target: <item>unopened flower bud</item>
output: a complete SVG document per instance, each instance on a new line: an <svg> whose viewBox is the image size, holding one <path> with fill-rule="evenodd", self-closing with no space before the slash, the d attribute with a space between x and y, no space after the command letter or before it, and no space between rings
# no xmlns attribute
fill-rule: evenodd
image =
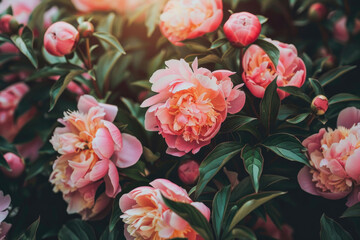
<svg viewBox="0 0 360 240"><path fill-rule="evenodd" d="M87 38L91 37L94 32L94 27L92 23L87 21L86 22L82 22L78 27L78 31L79 31L81 37L86 38Z"/></svg>
<svg viewBox="0 0 360 240"><path fill-rule="evenodd" d="M328 100L326 96L322 95L317 95L313 100L311 104L311 108L314 113L319 116L325 114L328 108Z"/></svg>
<svg viewBox="0 0 360 240"><path fill-rule="evenodd" d="M327 10L326 6L322 3L315 3L311 5L308 12L308 16L311 21L317 22L321 21L325 19L327 14Z"/></svg>
<svg viewBox="0 0 360 240"><path fill-rule="evenodd" d="M12 153L6 153L4 156L5 159L9 166L11 170L7 170L6 168L2 167L0 168L3 173L7 176L11 178L16 178L18 177L24 172L25 166L23 159L16 155Z"/></svg>
<svg viewBox="0 0 360 240"><path fill-rule="evenodd" d="M195 161L193 159L182 164L178 169L178 173L180 180L184 183L188 185L190 185L194 184L199 176L199 164Z"/></svg>

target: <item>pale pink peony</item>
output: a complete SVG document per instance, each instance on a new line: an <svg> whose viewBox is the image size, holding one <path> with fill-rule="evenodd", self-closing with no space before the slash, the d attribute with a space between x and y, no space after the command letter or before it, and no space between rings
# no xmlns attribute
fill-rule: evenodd
<svg viewBox="0 0 360 240"><path fill-rule="evenodd" d="M178 175L181 181L186 184L191 185L195 183L198 178L200 173L199 170L199 165L196 161L192 160L185 162L179 166L178 171Z"/></svg>
<svg viewBox="0 0 360 240"><path fill-rule="evenodd" d="M308 154L310 161L311 168L307 167L302 168L298 175L298 180L302 189L308 193L330 199L338 199L346 197L360 181L360 123L360 110L353 108L347 108L340 112L338 119L338 125L337 129L333 130L329 128L328 130L322 129L318 133L311 136L304 140L303 144L308 150Z"/></svg>
<svg viewBox="0 0 360 240"><path fill-rule="evenodd" d="M266 221L259 217L254 227L255 230L260 230L262 235L270 237L273 239L280 240L292 240L293 238L293 230L290 226L286 224L282 225L280 230L277 226L276 226L268 215L266 215Z"/></svg>
<svg viewBox="0 0 360 240"><path fill-rule="evenodd" d="M58 121L65 126L56 128L53 136L50 141L57 152L62 155L54 162L53 171L50 177L50 182L54 184L54 192L61 191L65 200L68 202L68 213L78 213L82 215L83 219L98 218L110 201L121 189L119 182L119 175L117 167L124 168L131 166L138 161L142 153L142 145L136 138L128 134L121 134L118 128L112 123L116 116L118 109L116 106L107 104L99 103L92 96L86 95L80 97L78 104L79 111L65 113L65 117ZM104 181L106 190L95 202L95 194L97 189Z"/></svg>
<svg viewBox="0 0 360 240"><path fill-rule="evenodd" d="M240 47L244 47L256 41L261 31L261 25L258 17L248 12L238 12L240 13L235 13L231 15L224 25L224 32L228 40L234 45Z"/></svg>
<svg viewBox="0 0 360 240"><path fill-rule="evenodd" d="M16 135L23 126L33 117L35 109L29 111L21 116L15 121L14 118L14 113L16 108L24 94L28 92L29 89L27 85L23 83L18 83L10 86L1 91L0 92L0 135L6 139L11 142Z"/></svg>
<svg viewBox="0 0 360 240"><path fill-rule="evenodd" d="M159 93L146 100L142 103L141 107L150 107L145 116L145 128L150 131L158 131L165 139L168 146L167 153L176 156L182 156L190 151L194 154L198 152L200 148L210 143L211 139L217 134L220 128L221 124L225 119L228 113L234 114L240 111L245 103L245 93L238 89L242 86L240 85L234 87L230 77L235 73L227 70L220 70L212 72L204 68L198 68L197 58L193 61L192 68L182 59L180 60L170 60L166 62L167 68L156 71L149 80L152 84L152 91Z"/></svg>
<svg viewBox="0 0 360 240"><path fill-rule="evenodd" d="M0 240L6 239L5 238L12 225L5 222L3 222L8 215L9 214L9 210L8 210L10 205L11 199L9 195L4 196L4 194L1 190L0 193Z"/></svg>
<svg viewBox="0 0 360 240"><path fill-rule="evenodd" d="M198 0L194 1L188 0L169 0L165 6L163 12L160 17L160 29L164 36L173 44L179 46L183 45L180 41L187 39L191 39L199 37L207 33L215 31L219 26L223 17L223 5L221 0Z"/></svg>
<svg viewBox="0 0 360 240"><path fill-rule="evenodd" d="M174 201L191 204L203 214L208 221L210 217L210 209L202 203L192 201L185 190L166 179L158 179L150 183L151 187L139 187L126 194L121 197L119 202L120 208L123 213L121 216L125 225L125 229L124 234L127 240L144 239L153 239L162 240L176 238L186 238L190 240L195 240L202 239L190 226L187 222L180 217L166 206L162 198L161 194Z"/></svg>
<svg viewBox="0 0 360 240"><path fill-rule="evenodd" d="M53 24L49 27L45 33L44 38L44 46L47 51L52 55L57 56L64 56L71 53L74 50L79 39L79 33L76 28L68 23L60 21Z"/></svg>
<svg viewBox="0 0 360 240"><path fill-rule="evenodd" d="M264 97L265 90L270 83L277 77L277 84L279 87L284 86L293 86L300 87L304 84L306 75L306 70L304 62L298 57L296 47L291 44L287 44L269 39L265 39L276 46L280 52L280 56L277 68L274 65L266 53L259 47L255 45L251 45L246 51L242 60L242 63L244 71L242 77L247 87L254 96L260 98ZM290 94L278 89L279 98L283 99Z"/></svg>
<svg viewBox="0 0 360 240"><path fill-rule="evenodd" d="M15 154L13 153L7 153L3 156L10 168L10 170L5 169L7 168L1 167L0 166L1 171L7 176L11 178L16 178L20 176L24 171L25 169L25 165L24 160Z"/></svg>

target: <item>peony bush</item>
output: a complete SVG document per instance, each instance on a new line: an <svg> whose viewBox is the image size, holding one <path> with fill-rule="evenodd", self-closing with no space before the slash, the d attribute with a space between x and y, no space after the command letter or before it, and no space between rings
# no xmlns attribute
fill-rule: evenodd
<svg viewBox="0 0 360 240"><path fill-rule="evenodd" d="M104 1L82 0L2 0L0 4L0 239L101 239L153 240L178 239L202 240L261 239L295 240L300 239L360 239L360 96L359 92L360 56L360 3L354 0L334 1L252 0L122 0Z"/></svg>

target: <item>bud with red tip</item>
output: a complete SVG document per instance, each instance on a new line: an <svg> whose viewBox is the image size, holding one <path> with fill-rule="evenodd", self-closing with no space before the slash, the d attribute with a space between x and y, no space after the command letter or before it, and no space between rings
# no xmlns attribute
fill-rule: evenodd
<svg viewBox="0 0 360 240"><path fill-rule="evenodd" d="M244 47L256 41L261 31L261 24L257 16L247 12L241 12L239 13L235 13L231 15L224 25L223 29L226 36L229 41L235 46L240 47Z"/></svg>
<svg viewBox="0 0 360 240"><path fill-rule="evenodd" d="M91 37L94 32L94 27L92 23L87 21L86 22L82 22L78 27L78 31L79 31L81 37L86 38L87 38Z"/></svg>
<svg viewBox="0 0 360 240"><path fill-rule="evenodd" d="M193 159L182 164L178 169L178 175L179 177L182 182L188 185L190 185L194 184L199 176L199 164L195 161Z"/></svg>
<svg viewBox="0 0 360 240"><path fill-rule="evenodd" d="M25 166L23 159L16 155L12 153L6 153L4 156L5 159L9 166L11 170L7 170L6 168L2 167L0 168L1 170L4 174L5 175L11 178L16 178L18 177L24 172Z"/></svg>
<svg viewBox="0 0 360 240"><path fill-rule="evenodd" d="M319 116L325 114L328 108L328 100L326 96L322 95L317 95L313 100L311 104L311 108L314 113Z"/></svg>
<svg viewBox="0 0 360 240"><path fill-rule="evenodd" d="M311 21L317 22L321 21L325 19L327 14L327 9L325 5L321 3L315 3L311 5L308 12L308 16Z"/></svg>
<svg viewBox="0 0 360 240"><path fill-rule="evenodd" d="M73 26L68 23L60 21L53 24L48 28L44 36L44 46L47 51L51 54L55 56L64 56L69 54L73 52L79 39L79 32Z"/></svg>
<svg viewBox="0 0 360 240"><path fill-rule="evenodd" d="M12 15L6 14L0 18L0 33L10 34L11 33L17 32L18 28L19 28L19 24L15 18Z"/></svg>

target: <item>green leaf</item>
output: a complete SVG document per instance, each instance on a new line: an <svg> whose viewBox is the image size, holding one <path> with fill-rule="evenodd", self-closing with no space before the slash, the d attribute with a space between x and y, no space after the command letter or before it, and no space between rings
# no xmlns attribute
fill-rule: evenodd
<svg viewBox="0 0 360 240"><path fill-rule="evenodd" d="M247 124L255 120L256 120L256 118L248 117L249 116L231 115L233 116L228 116L225 121L222 125L221 127L221 131L227 133L229 132L233 132L237 131L242 127Z"/></svg>
<svg viewBox="0 0 360 240"><path fill-rule="evenodd" d="M292 118L285 120L288 122L292 124L296 124L301 122L305 120L310 114L311 113L303 113L301 114L300 114Z"/></svg>
<svg viewBox="0 0 360 240"><path fill-rule="evenodd" d="M227 43L228 43L228 42L227 38L220 38L218 39L213 42L212 43L210 48L209 49L209 50L213 50L218 48L222 46Z"/></svg>
<svg viewBox="0 0 360 240"><path fill-rule="evenodd" d="M280 52L278 48L273 44L265 40L261 39L257 39L253 44L255 44L262 48L269 57L273 63L275 67L276 69L277 67L280 56Z"/></svg>
<svg viewBox="0 0 360 240"><path fill-rule="evenodd" d="M96 32L92 34L94 35L93 36L99 39L99 40L104 42L110 45L116 49L120 54L126 54L126 53L122 46L116 38L112 35L106 32Z"/></svg>
<svg viewBox="0 0 360 240"><path fill-rule="evenodd" d="M4 167L6 169L10 171L11 169L3 155L3 154L0 153L0 167Z"/></svg>
<svg viewBox="0 0 360 240"><path fill-rule="evenodd" d="M289 160L292 161L296 161L305 164L309 166L309 163L307 158L305 154L306 149L296 137L292 135L288 134L275 134L270 136L266 139L265 140L262 145L266 147L268 149L272 151L279 156Z"/></svg>
<svg viewBox="0 0 360 240"><path fill-rule="evenodd" d="M341 227L341 225L336 222L332 219L323 214L320 220L321 228L320 235L320 239L323 240L330 240L328 239L335 240L351 240L353 239L350 234Z"/></svg>
<svg viewBox="0 0 360 240"><path fill-rule="evenodd" d="M186 47L194 53L204 53L208 52L210 45L211 44L208 39L204 38L195 38L197 39L193 39L183 40L182 43L184 43Z"/></svg>
<svg viewBox="0 0 360 240"><path fill-rule="evenodd" d="M354 205L345 210L345 212L343 213L341 217L343 218L350 217L360 217L360 203L358 203Z"/></svg>
<svg viewBox="0 0 360 240"><path fill-rule="evenodd" d="M329 99L329 105L332 105L338 103L352 101L360 101L360 97L357 96L352 94L346 93L342 93L335 95Z"/></svg>
<svg viewBox="0 0 360 240"><path fill-rule="evenodd" d="M262 123L266 130L267 134L269 134L271 129L275 125L279 111L280 107L280 100L279 96L277 92L277 85L276 80L278 79L274 79L268 86L265 91L264 97L261 101L260 110L261 108L260 115L260 119Z"/></svg>
<svg viewBox="0 0 360 240"><path fill-rule="evenodd" d="M147 32L147 36L150 37L155 30L157 25L158 24L160 20L160 16L164 6L167 1L165 0L158 0L154 2L153 2L150 7L146 12L146 16L145 25L146 26L148 30Z"/></svg>
<svg viewBox="0 0 360 240"><path fill-rule="evenodd" d="M356 68L356 66L340 66L340 67L333 69L322 75L319 79L319 81L323 87L327 85L340 77L346 73Z"/></svg>
<svg viewBox="0 0 360 240"><path fill-rule="evenodd" d="M268 21L268 18L261 15L256 15L258 18L261 24L262 25Z"/></svg>
<svg viewBox="0 0 360 240"><path fill-rule="evenodd" d="M231 239L248 240L257 240L256 236L252 230L244 226L241 226L232 230L232 237Z"/></svg>
<svg viewBox="0 0 360 240"><path fill-rule="evenodd" d="M270 186L281 181L290 180L286 177L285 177L277 175L263 174L260 179L260 189L263 190L264 190Z"/></svg>
<svg viewBox="0 0 360 240"><path fill-rule="evenodd" d="M58 100L61 95L65 90L70 82L77 76L85 72L83 71L85 70L74 70L69 73L60 77L55 83L50 90L50 107L49 111L51 111L55 106Z"/></svg>
<svg viewBox="0 0 360 240"><path fill-rule="evenodd" d="M141 81L132 82L131 85L141 87L148 90L152 90L151 89L152 84L147 80L139 80Z"/></svg>
<svg viewBox="0 0 360 240"><path fill-rule="evenodd" d="M167 198L163 195L163 199L165 204L174 212L182 218L189 223L189 224L199 235L205 239L209 240L213 240L214 238L213 236L211 227L209 223L202 213L192 205L186 203L178 202L173 201Z"/></svg>
<svg viewBox="0 0 360 240"><path fill-rule="evenodd" d="M263 168L263 164L264 160L259 147L253 148L248 145L244 145L246 146L242 149L241 157L243 160L244 166L246 171L247 171L250 176L255 192L258 192L259 188L259 182L260 178Z"/></svg>
<svg viewBox="0 0 360 240"><path fill-rule="evenodd" d="M229 200L230 199L231 187L229 184L228 186L224 187L218 192L216 194L213 201L212 208L212 220L213 228L215 232L216 239L220 239L221 229Z"/></svg>
<svg viewBox="0 0 360 240"><path fill-rule="evenodd" d="M109 231L114 231L115 227L117 223L120 219L120 217L122 213L119 206L119 200L121 196L121 194L118 194L115 199L113 203L112 211L110 219L109 227Z"/></svg>
<svg viewBox="0 0 360 240"><path fill-rule="evenodd" d="M315 79L311 78L309 78L310 85L311 85L316 95L324 95L324 90L319 81Z"/></svg>
<svg viewBox="0 0 360 240"><path fill-rule="evenodd" d="M300 98L308 102L309 103L311 103L311 101L310 97L303 92L302 89L294 86L287 86L283 87L280 87L278 88L292 95Z"/></svg>
<svg viewBox="0 0 360 240"><path fill-rule="evenodd" d="M199 58L198 63L200 65L202 65L210 63L221 63L221 59L216 55L214 54L211 54L207 55L205 57Z"/></svg>
<svg viewBox="0 0 360 240"><path fill-rule="evenodd" d="M118 51L107 51L106 53L101 56L97 64L94 69L94 70L96 77L96 82L102 92L104 88L104 85L108 83L110 74L112 70L113 70L122 54Z"/></svg>
<svg viewBox="0 0 360 240"><path fill-rule="evenodd" d="M101 234L100 240L114 240L121 239L120 233L118 229L116 229L116 228L111 231L110 232L109 228L106 228L102 235Z"/></svg>
<svg viewBox="0 0 360 240"><path fill-rule="evenodd" d="M263 193L254 194L247 197L242 205L237 211L230 224L229 229L230 230L231 230L243 219L250 213L257 208L263 204L273 199L274 198L279 196L285 194L285 192L261 192Z"/></svg>
<svg viewBox="0 0 360 240"><path fill-rule="evenodd" d="M58 234L58 239L61 240L70 240L68 239L75 240L96 240L96 236L94 231L90 225L83 221L79 219L69 220L65 225L63 225Z"/></svg>
<svg viewBox="0 0 360 240"><path fill-rule="evenodd" d="M225 142L216 146L207 156L202 162L200 166L200 174L196 189L195 197L198 198L208 183L226 163L233 157L241 151L241 147L239 143L233 142Z"/></svg>
<svg viewBox="0 0 360 240"><path fill-rule="evenodd" d="M13 42L17 47L30 61L35 68L38 68L38 61L33 48L33 34L31 30L26 25L23 29L21 36L17 35L13 35L12 34L11 39Z"/></svg>
<svg viewBox="0 0 360 240"><path fill-rule="evenodd" d="M11 152L15 154L18 154L18 152L15 146L7 141L4 137L0 136L0 151L7 152Z"/></svg>
<svg viewBox="0 0 360 240"><path fill-rule="evenodd" d="M19 240L36 240L36 233L39 226L40 220L40 216L36 221L31 224L27 229L18 239Z"/></svg>

